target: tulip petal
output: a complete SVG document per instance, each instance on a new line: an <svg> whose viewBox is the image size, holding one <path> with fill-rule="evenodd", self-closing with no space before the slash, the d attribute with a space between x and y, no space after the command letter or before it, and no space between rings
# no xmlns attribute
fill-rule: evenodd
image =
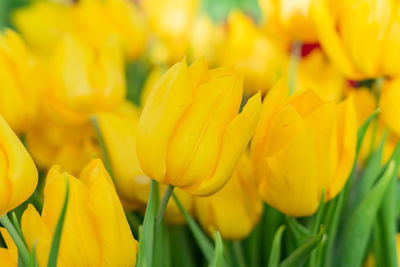
<svg viewBox="0 0 400 267"><path fill-rule="evenodd" d="M237 163L241 155L245 149L254 132L260 117L261 111L261 94L259 93L250 98L247 103L242 112L231 121L228 126L224 135L223 142L217 167L213 176L207 179L202 181L197 185L187 188L182 188L186 191L192 194L200 196L204 196L212 194L219 190L228 180L232 174Z"/></svg>
<svg viewBox="0 0 400 267"><path fill-rule="evenodd" d="M107 266L135 266L136 262L136 254L138 242L133 237L123 209L115 190L113 183L102 162L98 159L93 159L82 172L80 178L86 185L89 189L89 208L94 220L97 231L101 236L100 240L102 249L102 261Z"/></svg>
<svg viewBox="0 0 400 267"><path fill-rule="evenodd" d="M324 50L329 58L333 63L338 68L347 76L353 79L357 79L359 76L354 69L345 51L342 43L339 37L332 17L326 8L320 3L316 1L312 1L311 6L311 13L320 42Z"/></svg>
<svg viewBox="0 0 400 267"><path fill-rule="evenodd" d="M199 86L195 95L192 103L183 116L176 129L169 143L167 154L167 172L163 182L167 184L171 184L180 187L189 187L208 177L212 176L218 161L219 153L226 128L238 112L243 92L242 82L234 76L228 76L216 79Z"/></svg>
<svg viewBox="0 0 400 267"><path fill-rule="evenodd" d="M19 139L12 131L4 120L0 115L0 151L3 155L0 154L0 158L2 162L0 165L0 172L6 171L6 176L2 175L1 186L7 185L3 189L7 188L9 190L8 194L10 194L6 206L2 207L0 205L0 214L4 214L8 211L13 209L24 202L34 191L36 187L38 178L38 173L32 159ZM7 165L4 166L4 161Z"/></svg>
<svg viewBox="0 0 400 267"><path fill-rule="evenodd" d="M259 187L259 194L269 205L290 216L307 216L313 214L316 210L319 204L319 200L321 189L318 180L318 172L316 168L314 133L311 127L304 126L293 138L286 147L274 155L265 159L265 163L267 166Z"/></svg>
<svg viewBox="0 0 400 267"><path fill-rule="evenodd" d="M40 266L46 266L48 261L51 243L52 241L52 235L47 228L36 209L30 204L24 212L21 221L21 226L24 237L29 249L34 245L36 241L36 245L37 259ZM62 256L60 252L59 257L59 263L62 262Z"/></svg>
<svg viewBox="0 0 400 267"><path fill-rule="evenodd" d="M175 130L177 124L191 102L193 93L191 80L188 73L186 62L182 62L176 64L167 71L157 83L150 94L144 107L141 118L139 122L137 134L137 153L140 164L145 173L152 178L161 182L166 172L166 154L169 141Z"/></svg>
<svg viewBox="0 0 400 267"><path fill-rule="evenodd" d="M399 103L400 97L400 79L395 79L391 81L386 81L383 88L381 93L379 107L380 105L382 117L385 122L397 135L400 135L400 119L399 121L400 107Z"/></svg>

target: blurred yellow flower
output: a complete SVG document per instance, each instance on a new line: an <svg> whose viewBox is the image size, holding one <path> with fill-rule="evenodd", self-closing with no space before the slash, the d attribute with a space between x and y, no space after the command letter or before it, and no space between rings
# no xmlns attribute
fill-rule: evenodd
<svg viewBox="0 0 400 267"><path fill-rule="evenodd" d="M138 8L132 1L124 0L82 0L75 4L63 4L50 1L38 1L13 13L13 21L17 28L37 52L43 55L50 55L55 46L65 34L73 34L84 40L97 49L102 49L103 44L111 38L117 39L121 50L129 60L133 60L141 56L146 46L147 40L147 24L143 15Z"/></svg>
<svg viewBox="0 0 400 267"><path fill-rule="evenodd" d="M126 93L126 89L123 59L119 48L115 40L111 39L106 42L100 51L96 51L79 39L71 35L65 35L57 47L55 53L51 67L52 80L48 86L44 95L46 104L42 106L46 108L48 116L51 116L54 120L74 125L87 123L91 115L97 112L111 110L119 105L123 100Z"/></svg>
<svg viewBox="0 0 400 267"><path fill-rule="evenodd" d="M189 39L189 35L192 30L193 23L200 4L198 0L141 0L140 4L149 22L153 34L156 39L153 54L154 61L167 61L165 62L156 62L159 63L168 63L175 62L182 59L185 54ZM160 53L165 53L165 55L160 55Z"/></svg>
<svg viewBox="0 0 400 267"><path fill-rule="evenodd" d="M325 189L325 201L330 200L339 193L347 180L353 165L355 153L357 126L357 120L353 102L351 97L338 104L333 101L322 101L313 90L299 91L288 98L288 87L281 81L264 99L263 108L261 118L252 142L252 157L254 161L256 177L259 181L259 192L262 198L270 205L289 216L307 216L315 213L320 201L321 191Z"/></svg>
<svg viewBox="0 0 400 267"><path fill-rule="evenodd" d="M212 65L217 64L218 52L220 51L224 36L224 32L223 25L214 23L208 15L202 14L196 18L190 35L189 46L189 50L188 52L192 60L196 60L204 57L207 62Z"/></svg>
<svg viewBox="0 0 400 267"><path fill-rule="evenodd" d="M400 135L400 120L399 122L400 114L400 78L396 78L392 80L386 80L383 85L383 87L381 91L379 104L381 111L381 115L383 120L390 128L392 130L398 135Z"/></svg>
<svg viewBox="0 0 400 267"><path fill-rule="evenodd" d="M226 37L223 42L218 53L219 57L219 65L224 66L234 66L238 73L242 75L244 79L244 84L245 90L248 94L252 95L260 90L264 94L270 89L286 70L287 66L287 57L283 49L271 39L265 36L250 19L240 12L236 11L231 13L228 19L228 23Z"/></svg>
<svg viewBox="0 0 400 267"><path fill-rule="evenodd" d="M19 139L11 129L1 115L0 117L0 216L5 214L20 205L32 195L37 185L38 177L38 173L32 159Z"/></svg>
<svg viewBox="0 0 400 267"><path fill-rule="evenodd" d="M70 32L73 31L73 22L71 13L71 9L67 6L53 1L34 1L32 4L13 12L12 17L13 23L30 46L37 52L42 55L50 55L54 46L66 32Z"/></svg>
<svg viewBox="0 0 400 267"><path fill-rule="evenodd" d="M4 33L0 34L0 113L9 124L14 131L18 134L27 130L33 121L36 114L36 101L38 90L35 73L36 72L34 59L21 38L17 33L7 28Z"/></svg>
<svg viewBox="0 0 400 267"><path fill-rule="evenodd" d="M292 41L300 41L306 43L313 43L317 42L317 36L310 13L310 8L312 0L258 0L265 19L267 27L271 28L271 30L277 34L282 35Z"/></svg>
<svg viewBox="0 0 400 267"><path fill-rule="evenodd" d="M180 188L189 193L196 195L210 195L219 190L229 179L241 154L247 145L253 133L259 118L261 104L260 93L249 99L242 112L238 115L243 92L242 81L228 69L220 69L208 70L204 60L200 60L188 67L185 61L175 64L158 81L148 97L139 122L137 136L137 155L143 171L150 177L164 184L169 184Z"/></svg>
<svg viewBox="0 0 400 267"><path fill-rule="evenodd" d="M347 86L347 82L343 75L335 68L331 64L320 49L317 48L312 50L309 54L300 59L297 72L296 88L301 89L312 89L322 100L333 100L340 101Z"/></svg>
<svg viewBox="0 0 400 267"><path fill-rule="evenodd" d="M0 233L4 240L7 246L7 248L0 247L0 260L2 267L17 267L18 265L18 249L15 244L8 232L5 228L0 227Z"/></svg>
<svg viewBox="0 0 400 267"><path fill-rule="evenodd" d="M113 176L116 188L124 207L130 210L139 210L144 211L147 204L150 191L150 179L142 170L139 164L136 154L136 133L140 115L140 111L131 104L126 102L115 112L102 113L98 115L98 122L110 161ZM168 223L180 223L185 221L175 202L171 201L167 205L165 217ZM191 212L193 209L193 197L186 193L178 189L176 193L187 211ZM160 195L163 191L163 187L160 187Z"/></svg>
<svg viewBox="0 0 400 267"><path fill-rule="evenodd" d="M259 220L262 210L263 203L261 199L258 195L256 180L253 173L252 164L246 152L242 156L231 178L223 188L212 196L195 198L195 207L196 215L204 229L210 234L212 234L211 228L219 231L224 239L235 240L244 238L248 235Z"/></svg>
<svg viewBox="0 0 400 267"><path fill-rule="evenodd" d="M311 12L321 45L332 62L348 77L355 80L360 79L374 78L386 75L395 75L400 73L400 60L397 48L400 44L400 18L398 15L400 7L396 1L388 0L349 0L335 1L331 0L329 4L318 1L312 1ZM336 9L331 7L336 5Z"/></svg>
<svg viewBox="0 0 400 267"><path fill-rule="evenodd" d="M93 127L90 122L77 126L69 126L53 120L49 118L42 112L41 116L38 116L37 120L32 128L26 134L26 144L35 162L40 169L44 170L48 170L52 165L57 164L63 166L63 169L76 176L92 158L101 154L96 140L96 136Z"/></svg>
<svg viewBox="0 0 400 267"><path fill-rule="evenodd" d="M44 192L44 204L42 214L38 213L33 206L29 205L22 217L22 230L29 249L37 240L36 249L39 266L46 266L53 234L63 205L67 178L70 186L69 200L60 243L58 262L58 266L134 266L136 262L137 241L133 238L121 204L109 176L100 160L94 158L82 172L79 180L67 173L61 173L56 165L49 171Z"/></svg>

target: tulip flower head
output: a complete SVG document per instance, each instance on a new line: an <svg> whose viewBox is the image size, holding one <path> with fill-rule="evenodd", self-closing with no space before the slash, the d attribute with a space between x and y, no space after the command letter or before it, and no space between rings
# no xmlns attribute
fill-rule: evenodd
<svg viewBox="0 0 400 267"><path fill-rule="evenodd" d="M322 190L325 190L325 201L330 200L338 194L346 182L352 168L355 155L357 120L353 102L351 97L338 104L333 101L324 101L311 90L300 91L288 97L288 90L282 81L264 99L263 108L261 118L252 142L252 156L255 166L256 175L259 182L259 193L267 203L284 213L291 216L308 216L315 212L319 204Z"/></svg>
<svg viewBox="0 0 400 267"><path fill-rule="evenodd" d="M203 60L199 60L188 68L185 61L175 64L158 81L151 92L146 102L139 122L137 136L137 153L140 164L144 172L151 178L165 184L169 184L180 188L194 195L210 195L219 190L227 181L232 173L241 154L249 142L258 121L261 108L260 93L249 99L242 112L238 115L243 92L242 81L229 69L219 69L209 70Z"/></svg>
<svg viewBox="0 0 400 267"><path fill-rule="evenodd" d="M36 114L36 96L37 92L35 76L35 63L33 57L29 51L21 37L15 32L7 28L4 33L0 34L0 115L2 115L14 131L19 134L27 130L33 121Z"/></svg>
<svg viewBox="0 0 400 267"><path fill-rule="evenodd" d="M38 173L32 159L19 139L11 129L1 115L0 118L0 216L17 207L30 197L36 188L38 179Z"/></svg>
<svg viewBox="0 0 400 267"><path fill-rule="evenodd" d="M68 204L61 237L61 241L58 255L58 266L134 266L136 262L137 241L133 238L121 204L115 190L110 177L100 160L94 159L85 168L78 179L66 173L60 173L58 165L49 170L44 191L44 204L42 214L38 213L32 205L28 206L22 217L22 230L28 246L31 247L37 240L36 249L39 266L46 266L49 254L52 237L63 205L67 178L70 187Z"/></svg>

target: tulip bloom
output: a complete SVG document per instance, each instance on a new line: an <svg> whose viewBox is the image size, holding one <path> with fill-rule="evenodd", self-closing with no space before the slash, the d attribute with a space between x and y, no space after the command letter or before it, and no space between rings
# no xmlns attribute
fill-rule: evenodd
<svg viewBox="0 0 400 267"><path fill-rule="evenodd" d="M38 168L44 170L48 170L52 165L57 164L63 165L63 170L77 176L80 172L93 157L102 154L96 140L96 135L90 122L80 125L72 127L51 119L43 112L38 117L37 121L26 134L26 144Z"/></svg>
<svg viewBox="0 0 400 267"><path fill-rule="evenodd" d="M102 113L98 115L98 122L110 161L113 177L118 194L124 207L130 210L145 210L149 196L151 180L141 169L136 153L136 137L137 127L140 116L140 111L131 104L126 102L115 112ZM167 206L165 216L167 223L179 223L186 222L174 201L170 201ZM193 197L177 188L176 194L186 209L190 212L193 210ZM160 186L160 194L164 191Z"/></svg>
<svg viewBox="0 0 400 267"><path fill-rule="evenodd" d="M44 107L48 116L51 116L54 120L63 122L67 124L78 125L89 121L89 116L95 112L111 110L120 104L125 97L126 91L123 59L116 41L111 39L103 46L101 50L96 51L79 39L71 35L66 35L59 44L56 50L53 58L52 79L44 95L46 103Z"/></svg>
<svg viewBox="0 0 400 267"><path fill-rule="evenodd" d="M228 69L221 69L209 70L202 59L194 63L188 68L185 61L176 64L167 71L155 85L146 102L139 122L137 136L137 153L140 164L143 170L149 177L162 183L178 187L189 193L201 196L213 194L225 184L231 175L240 156L249 142L258 121L261 108L260 93L249 99L242 112L238 114L243 92L242 81Z"/></svg>
<svg viewBox="0 0 400 267"><path fill-rule="evenodd" d="M232 176L225 186L219 191L213 195L208 197L196 197L195 204L196 215L200 222L203 228L211 234L210 227L219 231L224 239L242 239L248 235L259 220L262 210L263 203L261 199L258 195L256 181L253 171L251 161L245 152L239 161L237 166Z"/></svg>
<svg viewBox="0 0 400 267"><path fill-rule="evenodd" d="M15 32L7 28L4 33L0 35L0 113L5 119L13 130L18 133L25 132L35 117L36 111L36 90L34 71L35 73L35 67L33 58L20 36Z"/></svg>
<svg viewBox="0 0 400 267"><path fill-rule="evenodd" d="M38 213L30 204L23 214L21 223L24 236L29 248L37 241L36 249L39 266L46 266L49 254L52 237L63 205L67 178L70 186L69 199L62 233L57 266L134 266L136 262L137 241L133 238L121 204L109 176L100 160L94 159L85 168L78 179L66 173L60 173L59 167L55 166L49 171L44 192L44 204L42 214Z"/></svg>
<svg viewBox="0 0 400 267"><path fill-rule="evenodd" d="M284 213L291 216L307 216L315 213L320 201L321 192L324 188L326 201L332 199L339 193L346 182L352 168L355 155L357 124L357 120L352 99L349 98L338 104L333 101L323 101L311 90L301 91L296 93L288 98L288 90L284 83L280 83L265 97L261 118L252 142L252 155L255 165L256 176L259 181L259 193L267 203Z"/></svg>
<svg viewBox="0 0 400 267"><path fill-rule="evenodd" d="M400 73L400 61L399 54L397 49L400 44L400 28L399 6L395 1L387 0L354 0L346 1L332 1L331 5L323 4L317 1L313 1L311 10L320 42L330 60L348 77L355 80L360 79L374 78L385 75L395 75Z"/></svg>
<svg viewBox="0 0 400 267"><path fill-rule="evenodd" d="M0 198L0 216L17 207L30 197L36 188L38 179L38 173L32 159L19 139L13 132L2 117L0 115Z"/></svg>
<svg viewBox="0 0 400 267"><path fill-rule="evenodd" d="M18 249L8 232L5 228L0 227L0 233L4 240L8 248L4 248L0 247L0 262L2 266L3 267L17 267L18 265Z"/></svg>
<svg viewBox="0 0 400 267"><path fill-rule="evenodd" d="M310 13L310 8L312 0L259 0L260 6L267 23L267 27L271 28L272 31L288 37L290 40L298 40L307 43L312 43L317 42L317 36Z"/></svg>
<svg viewBox="0 0 400 267"><path fill-rule="evenodd" d="M398 135L400 135L400 124L399 120L400 112L400 108L399 104L400 98L400 79L397 78L390 81L385 81L381 93L379 107L380 105L382 118L389 127Z"/></svg>
<svg viewBox="0 0 400 267"><path fill-rule="evenodd" d="M257 27L252 20L241 13L237 12L233 12L228 19L228 24L226 38L220 47L219 56L219 64L223 66L234 66L237 71L244 77L244 86L247 93L251 95L255 93L259 90L264 94L275 84L287 68L287 57L284 50L270 38L262 33Z"/></svg>

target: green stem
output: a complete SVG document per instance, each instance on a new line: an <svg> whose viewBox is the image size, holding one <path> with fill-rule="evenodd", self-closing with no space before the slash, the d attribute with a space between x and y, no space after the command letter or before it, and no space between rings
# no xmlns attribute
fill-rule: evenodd
<svg viewBox="0 0 400 267"><path fill-rule="evenodd" d="M233 241L232 243L231 241L233 252L234 250L234 255L237 260L238 266L241 267L247 267L247 265L244 258L243 249L241 244L240 241Z"/></svg>
<svg viewBox="0 0 400 267"><path fill-rule="evenodd" d="M94 115L90 118L97 136L99 144L103 157L103 159L105 167L110 175L112 179L114 179L112 173L111 162L109 157L108 152L106 148L105 142L103 137L101 131L98 121L97 117Z"/></svg>
<svg viewBox="0 0 400 267"><path fill-rule="evenodd" d="M163 216L168 202L172 194L174 188L175 187L171 185L167 185L162 198L159 204L159 205L156 217L156 224L155 226L157 230L159 228L162 221Z"/></svg>
<svg viewBox="0 0 400 267"><path fill-rule="evenodd" d="M298 41L295 41L292 46L290 58L288 73L288 79L289 95L290 95L296 91L296 85L298 66L301 55L301 51L302 43Z"/></svg>
<svg viewBox="0 0 400 267"><path fill-rule="evenodd" d="M18 250L21 256L21 258L24 264L24 266L29 266L30 260L30 256L27 248L23 240L8 217L6 213L5 215L4 215L0 217L0 221L2 224L7 230L13 240L18 248Z"/></svg>

